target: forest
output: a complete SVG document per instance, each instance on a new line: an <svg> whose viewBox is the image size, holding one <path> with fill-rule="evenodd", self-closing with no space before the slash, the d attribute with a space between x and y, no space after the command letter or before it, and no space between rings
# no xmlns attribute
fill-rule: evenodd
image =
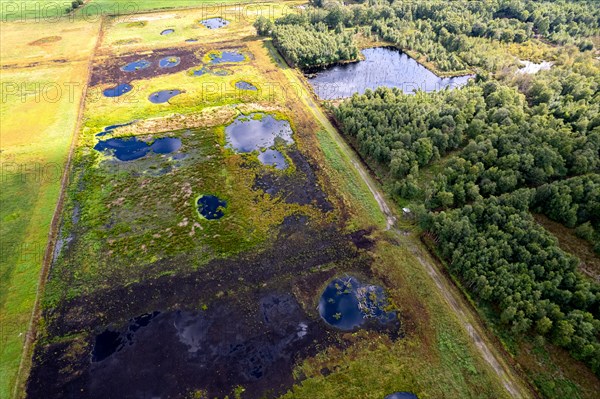
<svg viewBox="0 0 600 399"><path fill-rule="evenodd" d="M595 57L593 39L599 37L600 8L588 2L489 1L471 2L380 2L344 7L318 1L312 3L320 9L305 11L299 19L302 24L320 24L338 32L351 31L391 42L403 50L414 51L443 71L477 70L477 78L461 89L426 92L403 93L400 89L378 88L329 107L346 137L400 202L415 208L421 228L433 237L441 257L447 261L450 271L477 300L495 308L499 323L514 335L552 343L568 350L573 357L584 362L600 377L600 285L578 272L578 259L560 248L557 239L536 222L531 213L542 214L572 229L600 254L600 66ZM553 68L533 74L518 73L518 60L511 51L514 44L532 49L533 58L551 56Z"/></svg>
<svg viewBox="0 0 600 399"><path fill-rule="evenodd" d="M522 44L531 40L563 45L573 45L582 51L592 50L594 46L592 39L600 25L600 8L595 0L582 0L578 2L507 0L461 1L439 2L435 1L369 0L346 6L335 1L313 0L310 7L298 14L290 14L270 25L264 18L256 23L260 34L272 36L280 51L303 68L356 59L355 46L349 33L375 37L393 44L406 51L413 51L423 56L422 61L433 64L439 72L459 74L475 69L491 71L514 64L514 59L500 56L505 47L514 44ZM289 26L303 27L307 32ZM305 58L301 56L305 52L310 55ZM343 51L345 46L350 46L348 51Z"/></svg>

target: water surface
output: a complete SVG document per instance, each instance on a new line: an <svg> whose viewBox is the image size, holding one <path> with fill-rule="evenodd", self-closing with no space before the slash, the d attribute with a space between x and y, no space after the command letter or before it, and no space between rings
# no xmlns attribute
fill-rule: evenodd
<svg viewBox="0 0 600 399"><path fill-rule="evenodd" d="M414 394L409 392L397 392L386 396L384 399L418 399L417 395Z"/></svg>
<svg viewBox="0 0 600 399"><path fill-rule="evenodd" d="M166 58L162 58L159 62L159 67L164 68L169 68L177 66L180 62L180 58L178 57L164 57Z"/></svg>
<svg viewBox="0 0 600 399"><path fill-rule="evenodd" d="M164 35L168 35L174 33L174 29L166 29L164 30L159 34Z"/></svg>
<svg viewBox="0 0 600 399"><path fill-rule="evenodd" d="M245 56L237 51L224 51L219 54L217 53L211 53L209 56L211 64L216 64L230 62L241 62L245 60Z"/></svg>
<svg viewBox="0 0 600 399"><path fill-rule="evenodd" d="M443 89L447 87L455 88L466 84L473 75L450 78L441 78L404 53L394 48L382 47L362 50L365 60L353 63L333 66L317 73L309 81L317 95L322 99L327 100L350 97L355 93L363 94L367 89L373 90L380 86L401 88L405 93L411 93L415 90L420 89L427 92Z"/></svg>
<svg viewBox="0 0 600 399"><path fill-rule="evenodd" d="M124 71L127 72L132 72L149 67L152 63L146 60L139 60L130 63L120 68Z"/></svg>
<svg viewBox="0 0 600 399"><path fill-rule="evenodd" d="M181 140L178 138L167 137L156 139L152 144L140 140L136 137L128 137L124 138L112 138L105 140L100 140L93 148L98 151L110 151L114 157L121 161L132 161L143 157L152 152L159 154L165 154L178 151L181 146Z"/></svg>
<svg viewBox="0 0 600 399"><path fill-rule="evenodd" d="M227 206L227 202L214 195L204 195L197 200L198 211L205 219L212 220L219 219L224 216L224 210Z"/></svg>
<svg viewBox="0 0 600 399"><path fill-rule="evenodd" d="M259 161L263 164L273 166L277 169L283 170L287 168L287 162L283 154L277 150L273 149L268 149L263 152L261 152L258 156Z"/></svg>
<svg viewBox="0 0 600 399"><path fill-rule="evenodd" d="M203 20L200 21L200 24L210 29L218 29L227 26L230 22L226 20L218 17L219 18L211 18Z"/></svg>
<svg viewBox="0 0 600 399"><path fill-rule="evenodd" d="M182 91L174 89L175 90L165 90L152 93L148 98L152 103L163 103L167 102L172 98L182 93Z"/></svg>
<svg viewBox="0 0 600 399"><path fill-rule="evenodd" d="M244 81L240 81L235 83L235 87L238 89L242 90L246 90L257 91L257 87L248 82Z"/></svg>
<svg viewBox="0 0 600 399"><path fill-rule="evenodd" d="M246 116L242 115L235 119L225 130L227 142L227 147L242 153L246 153L274 146L276 139L282 140L284 143L289 144L293 143L292 130L288 121L275 119L272 115L256 113Z"/></svg>
<svg viewBox="0 0 600 399"><path fill-rule="evenodd" d="M103 91L103 95L107 97L117 97L127 93L131 91L133 87L129 84L127 83L123 83L111 88L108 88Z"/></svg>
<svg viewBox="0 0 600 399"><path fill-rule="evenodd" d="M346 277L333 279L327 286L321 296L318 307L320 315L327 324L344 331L349 331L361 326L365 323L367 319L373 319L383 324L393 321L397 319L396 313L384 310L388 304L383 288L375 285L369 285L363 284L354 277L346 276Z"/></svg>

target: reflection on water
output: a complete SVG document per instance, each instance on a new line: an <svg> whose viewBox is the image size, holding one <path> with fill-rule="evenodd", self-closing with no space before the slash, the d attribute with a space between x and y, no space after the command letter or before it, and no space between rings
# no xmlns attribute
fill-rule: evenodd
<svg viewBox="0 0 600 399"><path fill-rule="evenodd" d="M441 78L436 75L407 55L394 48L381 47L363 50L364 61L334 66L317 73L309 81L317 95L322 99L327 100L350 97L355 93L363 94L367 88L373 90L380 86L401 88L405 93L411 93L416 90L420 89L427 92L443 89L447 87L455 88L466 84L473 75L450 78Z"/></svg>

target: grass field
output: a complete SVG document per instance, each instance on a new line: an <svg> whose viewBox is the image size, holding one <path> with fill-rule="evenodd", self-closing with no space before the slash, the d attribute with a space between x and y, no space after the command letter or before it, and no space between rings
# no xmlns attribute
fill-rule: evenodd
<svg viewBox="0 0 600 399"><path fill-rule="evenodd" d="M49 232L49 228L59 194L61 177L78 116L81 96L87 78L88 61L98 30L98 24L82 23L66 23L53 26L33 24L2 24L2 64L11 66L1 71L2 99L0 106L1 120L0 133L2 180L0 216L2 222L2 256L0 260L0 375L0 398L8 398L14 384L37 290L40 270ZM61 41L32 46L28 43L56 34L57 30L61 36ZM67 47L75 47L74 54L68 55ZM71 62L56 62L64 57ZM37 63L31 67L23 63ZM82 35L88 36L85 40L81 40Z"/></svg>

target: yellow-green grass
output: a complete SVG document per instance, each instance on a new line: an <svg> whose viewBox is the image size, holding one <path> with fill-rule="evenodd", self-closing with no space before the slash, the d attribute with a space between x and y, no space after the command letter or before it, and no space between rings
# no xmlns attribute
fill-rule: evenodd
<svg viewBox="0 0 600 399"><path fill-rule="evenodd" d="M0 73L0 164L2 172L2 188L0 192L1 247L0 266L0 398L8 398L12 393L37 292L43 255L46 247L50 223L59 197L61 176L77 119L82 91L87 79L87 57L91 52L99 26L86 23L70 24L2 23L1 56L4 68ZM63 39L40 46L28 46L30 42L57 34ZM63 57L67 58L65 62L49 62ZM30 67L22 67L33 62L41 63Z"/></svg>
<svg viewBox="0 0 600 399"><path fill-rule="evenodd" d="M480 356L437 290L433 281L408 249L383 241L378 244L376 252L376 261L372 268L376 276L386 282L391 299L398 308L406 336L394 342L383 334L360 332L346 335L346 339L354 343L346 350L333 349L321 353L300 365L297 370L298 375L304 375L309 378L293 388L284 398L335 398L342 397L379 399L395 391L409 391L418 394L419 398L505 398L509 396L493 372ZM325 376L321 371L325 369L331 373Z"/></svg>
<svg viewBox="0 0 600 399"><path fill-rule="evenodd" d="M256 35L256 31L252 25L260 15L277 18L289 12L296 12L290 7L300 2L295 1L278 3L254 3L250 5L239 4L174 11L124 16L118 16L107 18L104 30L102 49L107 51L121 53L140 49L170 47L175 46L194 45L194 43L186 43L185 39L197 39L199 43L206 44L239 39ZM209 29L199 23L200 21L211 17L222 17L230 23L226 26L218 29ZM166 35L160 33L167 29L174 29L173 33Z"/></svg>
<svg viewBox="0 0 600 399"><path fill-rule="evenodd" d="M78 113L81 88L74 91L72 99L65 95L56 104L42 99L37 103L34 96L29 96L25 103L21 103L20 97L10 96L0 106L2 116L1 133L2 194L0 211L2 246L0 289L0 324L2 328L0 351L0 397L7 398L14 383L21 356L22 349L36 295L43 255L46 246L49 228L59 194L61 176ZM57 82L61 83L84 79L87 69L85 63L72 63L67 65L41 69L18 70L2 73L2 84L16 82L32 84L37 83Z"/></svg>
<svg viewBox="0 0 600 399"><path fill-rule="evenodd" d="M46 63L67 63L75 61L88 61L91 48L95 45L98 33L99 21L94 22L62 20L54 23L38 23L32 22L22 23L18 22L0 23L0 32L2 39L0 43L0 65L13 67L28 66L39 68L43 68Z"/></svg>

